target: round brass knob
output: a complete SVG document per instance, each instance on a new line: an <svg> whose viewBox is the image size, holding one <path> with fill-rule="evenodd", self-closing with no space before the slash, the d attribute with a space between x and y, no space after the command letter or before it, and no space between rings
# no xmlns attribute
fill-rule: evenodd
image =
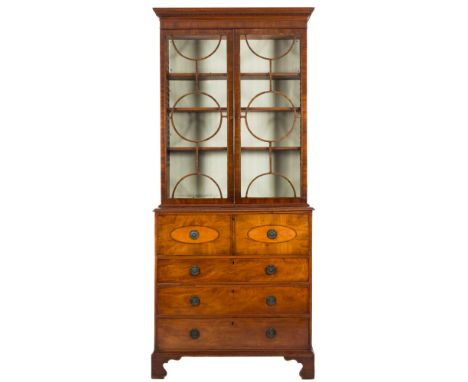
<svg viewBox="0 0 468 382"><path fill-rule="evenodd" d="M273 328L268 328L265 333L268 338L274 338L276 335L276 330Z"/></svg>
<svg viewBox="0 0 468 382"><path fill-rule="evenodd" d="M189 235L190 239L195 240L197 240L198 239L200 235L199 236L199 231L197 230L191 230L189 233Z"/></svg>
<svg viewBox="0 0 468 382"><path fill-rule="evenodd" d="M200 303L200 298L197 296L195 295L190 297L189 301L192 306L198 306Z"/></svg>
<svg viewBox="0 0 468 382"><path fill-rule="evenodd" d="M271 296L267 296L266 299L266 304L270 306L275 305L276 303L276 297L272 295Z"/></svg>
<svg viewBox="0 0 468 382"><path fill-rule="evenodd" d="M200 336L200 331L198 329L194 328L190 330L189 334L192 339L198 339Z"/></svg>
<svg viewBox="0 0 468 382"><path fill-rule="evenodd" d="M268 275L272 275L276 273L277 271L277 269L275 265L270 264L265 267L265 273Z"/></svg>
<svg viewBox="0 0 468 382"><path fill-rule="evenodd" d="M200 273L200 267L196 265L190 267L190 275L195 276L199 275Z"/></svg>
<svg viewBox="0 0 468 382"><path fill-rule="evenodd" d="M277 238L278 235L276 230L274 229L269 229L267 232L267 237L272 240Z"/></svg>

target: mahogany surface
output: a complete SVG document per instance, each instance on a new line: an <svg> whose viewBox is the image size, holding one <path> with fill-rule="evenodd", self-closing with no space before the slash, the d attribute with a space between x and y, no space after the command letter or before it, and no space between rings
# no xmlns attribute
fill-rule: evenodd
<svg viewBox="0 0 468 382"><path fill-rule="evenodd" d="M298 314L299 315L308 315L308 289L306 285L302 286L296 285L279 286L275 284L267 286L236 284L229 285L203 286L198 285L194 286L164 287L159 286L157 299L159 316L176 315L184 316L223 315L265 315L269 316ZM191 299L195 295L198 299L195 305ZM274 297L272 301L267 297Z"/></svg>
<svg viewBox="0 0 468 382"><path fill-rule="evenodd" d="M160 215L156 220L157 227L156 234L157 253L161 255L166 254L180 255L184 254L221 255L230 253L231 216L214 214L186 215L179 214L177 215ZM196 230L199 234L199 238L192 240L189 235L190 230Z"/></svg>
<svg viewBox="0 0 468 382"><path fill-rule="evenodd" d="M221 259L203 258L195 257L192 259L158 259L157 279L159 283L177 283L238 282L265 282L269 283L278 282L306 282L309 280L308 263L308 258L297 257L269 258L266 254L263 258L244 258L233 256ZM266 273L265 268L270 265L276 266L276 273L270 275ZM199 274L194 276L189 273L192 266L198 266L200 270Z"/></svg>
<svg viewBox="0 0 468 382"><path fill-rule="evenodd" d="M161 111L160 125L161 143L161 206L155 210L155 312L154 351L151 358L151 377L158 379L166 377L165 363L186 356L273 356L302 363L300 375L303 379L313 379L315 374L315 355L311 343L312 305L312 260L311 256L312 210L307 203L307 23L314 8L155 8L160 21ZM300 146L289 147L280 145L271 149L282 155L293 150L300 153L300 187L295 197L246 198L241 192L241 162L240 137L241 121L240 88L241 80L300 80L300 108L295 109L300 115ZM222 111L227 116L227 146L199 147L206 154L227 153L227 195L217 199L173 198L168 195L169 175L169 156L194 152L194 147L169 147L168 114L172 108L169 104L169 81L181 82L196 79L202 81L217 80L226 81L227 101ZM240 73L240 42L248 33L285 39L290 35L300 40L300 74L286 70L276 73ZM220 35L226 41L227 72L206 73L169 73L168 39L180 36L206 37ZM195 113L212 110L190 107L178 108L176 112ZM281 112L282 106L258 107L256 112ZM248 152L269 151L264 147L241 147Z"/></svg>
<svg viewBox="0 0 468 382"><path fill-rule="evenodd" d="M171 319L161 318L158 323L157 334L159 338L159 346L162 351L187 350L199 349L203 350L208 349L285 349L289 350L302 349L308 349L308 318L223 318ZM200 334L196 340L187 335L193 329L197 329ZM274 337L270 338L265 334L268 329L274 327L276 331Z"/></svg>
<svg viewBox="0 0 468 382"><path fill-rule="evenodd" d="M309 214L285 214L272 213L268 214L240 214L236 216L235 221L236 249L236 254L264 253L289 255L287 254L308 254L310 246L309 229ZM277 233L277 237L273 239L267 238L267 231L273 228Z"/></svg>

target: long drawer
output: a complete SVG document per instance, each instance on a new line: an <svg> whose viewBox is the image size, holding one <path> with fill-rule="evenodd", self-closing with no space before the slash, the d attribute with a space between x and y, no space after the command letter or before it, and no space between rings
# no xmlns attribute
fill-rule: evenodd
<svg viewBox="0 0 468 382"><path fill-rule="evenodd" d="M158 319L157 332L158 346L161 351L172 350L178 350L241 349L307 349L309 345L309 320L305 318L242 318L220 319L163 319Z"/></svg>
<svg viewBox="0 0 468 382"><path fill-rule="evenodd" d="M235 252L240 255L259 253L285 255L304 255L309 253L310 247L310 240L309 213L304 213L300 214L240 214L235 217Z"/></svg>
<svg viewBox="0 0 468 382"><path fill-rule="evenodd" d="M228 285L230 286L214 286L208 287L204 286L182 287L159 287L157 294L157 307L159 315L185 315L189 316L200 315L215 315L254 314L308 314L308 304L309 288L301 286L286 286L282 287L270 286Z"/></svg>
<svg viewBox="0 0 468 382"><path fill-rule="evenodd" d="M231 239L231 219L230 215L222 214L192 214L180 215L169 214L156 216L156 244L157 248L156 253L160 255L226 255L230 253Z"/></svg>
<svg viewBox="0 0 468 382"><path fill-rule="evenodd" d="M157 264L157 281L160 283L188 283L211 282L305 282L309 280L308 258L267 258L263 259L239 258L234 259L230 258L222 258L202 259L198 258L190 259L158 259Z"/></svg>

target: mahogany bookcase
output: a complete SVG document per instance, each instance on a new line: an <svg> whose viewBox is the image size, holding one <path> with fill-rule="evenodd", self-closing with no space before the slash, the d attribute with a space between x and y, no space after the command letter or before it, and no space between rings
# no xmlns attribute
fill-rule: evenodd
<svg viewBox="0 0 468 382"><path fill-rule="evenodd" d="M279 356L302 363L301 377L308 379L314 378L314 354L311 341L312 285L311 267L312 209L307 203L307 22L314 8L155 8L160 21L161 117L161 205L155 211L155 348L152 357L152 378L165 378L163 363L186 356Z"/></svg>

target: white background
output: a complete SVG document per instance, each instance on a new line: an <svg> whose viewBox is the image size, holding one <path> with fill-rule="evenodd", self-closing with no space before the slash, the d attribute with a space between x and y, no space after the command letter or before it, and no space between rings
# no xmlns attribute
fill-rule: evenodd
<svg viewBox="0 0 468 382"><path fill-rule="evenodd" d="M158 23L151 6L316 6L309 23L309 169L309 201L314 207L314 306L313 341L317 356L317 381L426 381L468 381L468 261L468 29L466 1L369 0L263 1L211 2L118 0L69 2L45 0L1 2L0 19L0 381L149 381L152 345L153 221L152 209L159 204L159 112ZM187 358L167 363L168 381L236 381L243 380L298 381L299 364L275 358Z"/></svg>

